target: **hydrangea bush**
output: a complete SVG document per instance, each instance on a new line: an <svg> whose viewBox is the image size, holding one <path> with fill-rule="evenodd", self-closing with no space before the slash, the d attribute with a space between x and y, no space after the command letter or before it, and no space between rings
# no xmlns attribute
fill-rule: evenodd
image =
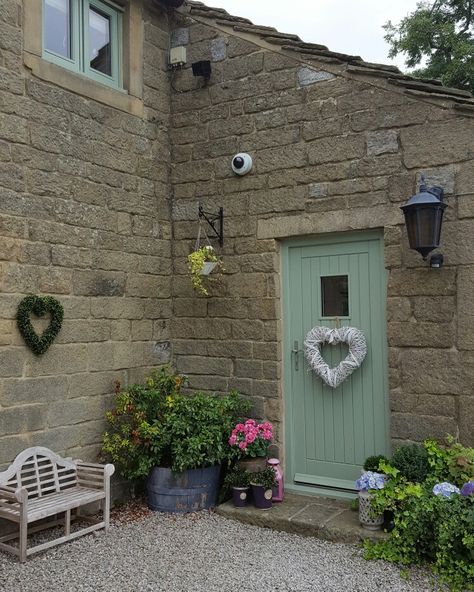
<svg viewBox="0 0 474 592"><path fill-rule="evenodd" d="M423 480L416 482L408 480L406 471L402 471L388 463L380 462L380 468L387 476L384 489L375 489L372 504L374 512L389 510L394 512L394 527L388 540L376 542L366 541L366 559L380 559L404 565L414 565L429 564L440 580L450 590L458 592L474 589L474 449L465 447L449 437L444 445L430 439L424 443L429 469Z"/></svg>
<svg viewBox="0 0 474 592"><path fill-rule="evenodd" d="M365 471L362 475L355 483L356 489L360 491L377 490L383 489L385 485L385 480L384 475L379 473L370 471Z"/></svg>

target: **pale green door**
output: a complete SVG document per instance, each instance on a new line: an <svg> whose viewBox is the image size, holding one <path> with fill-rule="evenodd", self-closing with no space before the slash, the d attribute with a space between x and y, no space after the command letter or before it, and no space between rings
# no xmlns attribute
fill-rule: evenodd
<svg viewBox="0 0 474 592"><path fill-rule="evenodd" d="M386 274L383 263L383 242L381 233L371 232L361 234L335 235L304 241L290 241L283 246L284 344L285 366L285 408L286 476L287 485L297 490L313 487L352 490L365 458L371 454L388 454L388 390L385 324ZM328 387L310 368L302 349L306 334L314 327L320 325L334 327L338 325L355 327L363 330L368 346L367 355L361 367L337 388ZM347 355L347 347L326 345L323 349L323 356L331 368L336 365Z"/></svg>

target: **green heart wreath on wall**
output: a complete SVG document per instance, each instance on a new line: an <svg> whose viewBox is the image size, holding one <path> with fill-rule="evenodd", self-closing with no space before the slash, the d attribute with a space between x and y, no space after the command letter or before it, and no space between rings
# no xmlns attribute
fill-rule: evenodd
<svg viewBox="0 0 474 592"><path fill-rule="evenodd" d="M31 295L24 298L19 305L16 318L18 328L25 342L36 355L40 355L46 352L58 334L61 328L64 315L64 310L62 304L55 298L50 296L40 297L35 295ZM30 318L32 313L39 317L43 317L48 311L51 315L51 322L41 336L38 336L33 327Z"/></svg>

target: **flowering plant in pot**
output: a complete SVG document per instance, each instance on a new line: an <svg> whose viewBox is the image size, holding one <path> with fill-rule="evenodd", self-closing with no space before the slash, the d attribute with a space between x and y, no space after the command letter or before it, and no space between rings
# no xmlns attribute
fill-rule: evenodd
<svg viewBox="0 0 474 592"><path fill-rule="evenodd" d="M248 405L235 391L220 397L202 393L183 395L180 391L184 378L165 367L147 379L145 385L136 384L123 391L118 384L113 410L106 414L108 429L103 438L103 454L115 463L120 474L128 479L147 479L148 502L151 509L162 511L193 511L215 505L219 482L220 464L231 456L226 445L227 436L236 419L248 409Z"/></svg>
<svg viewBox="0 0 474 592"><path fill-rule="evenodd" d="M264 469L252 474L250 483L255 507L261 509L270 509L272 506L273 488L277 485L276 475L273 467L268 466Z"/></svg>
<svg viewBox="0 0 474 592"><path fill-rule="evenodd" d="M235 465L227 474L224 480L224 487L232 490L232 498L235 507L243 507L247 506L251 473L245 469Z"/></svg>
<svg viewBox="0 0 474 592"><path fill-rule="evenodd" d="M372 499L374 498L373 492L385 488L385 476L379 473L371 471L365 471L355 483L355 487L359 492L359 520L362 526L369 530L379 530L384 522L384 517L383 512L375 515L371 506Z"/></svg>
<svg viewBox="0 0 474 592"><path fill-rule="evenodd" d="M192 284L195 291L199 294L205 296L209 295L208 287L205 283L205 279L216 267L218 268L222 265L211 245L205 245L207 246L197 247L188 257L188 268L190 272Z"/></svg>
<svg viewBox="0 0 474 592"><path fill-rule="evenodd" d="M252 472L265 469L268 449L273 437L273 425L269 422L257 423L254 419L250 419L243 423L238 423L231 432L228 442L235 456L239 459L238 463Z"/></svg>

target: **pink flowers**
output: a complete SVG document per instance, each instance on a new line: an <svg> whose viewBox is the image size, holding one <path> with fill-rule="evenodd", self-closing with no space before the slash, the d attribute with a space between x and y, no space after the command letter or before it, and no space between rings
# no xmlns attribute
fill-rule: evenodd
<svg viewBox="0 0 474 592"><path fill-rule="evenodd" d="M266 456L267 450L273 436L272 431L272 424L268 422L264 422L259 425L254 419L249 419L244 424L240 423L235 426L228 441L230 446L238 448L241 455L254 457L259 456Z"/></svg>

